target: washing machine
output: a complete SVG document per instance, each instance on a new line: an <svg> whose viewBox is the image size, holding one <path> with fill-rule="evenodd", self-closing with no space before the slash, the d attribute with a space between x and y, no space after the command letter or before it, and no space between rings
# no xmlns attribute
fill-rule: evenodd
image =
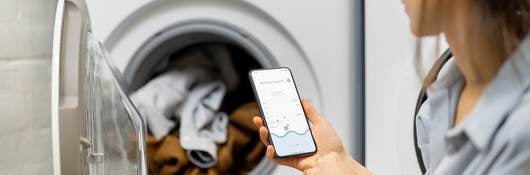
<svg viewBox="0 0 530 175"><path fill-rule="evenodd" d="M159 63L170 54L192 45L215 42L233 45L251 56L244 59L252 59L258 64L249 64L241 73L245 74L251 68L259 68L285 66L292 69L302 96L308 99L323 113L336 129L350 153L362 162L362 94L358 93L362 86L362 72L357 57L362 49L356 48L362 40L355 40L357 29L363 26L356 21L362 14L358 2L346 0L329 1L235 0L139 0L122 1L101 0L87 1L93 25L94 34L102 39L105 47L125 78L128 89L133 92L147 82ZM279 167L278 174L289 171L286 167Z"/></svg>
<svg viewBox="0 0 530 175"><path fill-rule="evenodd" d="M0 174L131 174L147 174L145 145L146 125L122 87L118 69L110 63L99 40L92 35L89 17L85 2L81 0L9 0L0 2L0 21L2 38L0 56L0 75L3 81L0 87L0 108L3 112L0 118L1 122L0 146L4 154L0 159Z"/></svg>
<svg viewBox="0 0 530 175"><path fill-rule="evenodd" d="M188 47L210 43L226 44L240 56L234 61L242 80L250 69L283 66L291 68L296 79L301 95L310 101L334 126L349 152L362 163L363 156L363 116L362 40L361 33L362 5L346 0L328 2L320 1L307 1L179 0L133 0L129 1L77 0L7 0L1 2L2 46L0 54L0 76L8 82L0 87L1 108L7 115L2 115L2 134L0 140L7 155L1 158L0 172L7 174L33 174L37 173L56 174L147 174L146 155L146 125L128 96L151 79L162 62L170 55ZM264 158L250 174L298 174L292 169L275 165Z"/></svg>

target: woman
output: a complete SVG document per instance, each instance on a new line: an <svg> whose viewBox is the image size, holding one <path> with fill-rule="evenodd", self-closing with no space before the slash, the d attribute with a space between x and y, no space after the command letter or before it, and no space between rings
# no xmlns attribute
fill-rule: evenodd
<svg viewBox="0 0 530 175"><path fill-rule="evenodd" d="M437 78L433 75L428 75L424 82L429 99L423 104L417 117L418 142L428 174L530 174L530 39L524 40L530 25L530 0L403 0L406 11L410 19L412 32L419 37L443 34L449 44L454 56L454 60L446 65L445 73ZM331 125L308 103L303 103L308 119L314 124L312 129L318 148L317 154L306 157L279 159L274 158L274 149L270 144L267 148L267 156L278 164L293 167L307 174L371 174L368 170L349 156ZM264 144L268 145L268 133L260 117L254 117L254 122L260 129L260 136Z"/></svg>

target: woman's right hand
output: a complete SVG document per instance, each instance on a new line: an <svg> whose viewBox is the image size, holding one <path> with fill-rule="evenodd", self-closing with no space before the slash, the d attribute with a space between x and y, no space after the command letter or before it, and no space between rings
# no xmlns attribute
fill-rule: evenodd
<svg viewBox="0 0 530 175"><path fill-rule="evenodd" d="M317 146L317 152L312 155L300 157L282 158L280 159L273 156L275 151L273 146L269 144L268 138L269 134L267 129L264 125L262 118L258 116L253 117L253 121L258 128L259 126L259 133L261 140L267 147L266 156L274 162L278 164L295 168L307 174L315 174L312 172L319 172L325 169L331 169L328 167L319 167L316 165L339 165L328 162L331 161L340 161L353 163L353 165L349 164L350 168L344 167L348 169L353 168L364 168L350 157L345 150L341 141L337 134L329 122L320 115L309 102L303 99L302 104L308 119L312 124L311 130ZM339 169L342 167L331 168L332 169ZM348 174L354 174L353 170Z"/></svg>

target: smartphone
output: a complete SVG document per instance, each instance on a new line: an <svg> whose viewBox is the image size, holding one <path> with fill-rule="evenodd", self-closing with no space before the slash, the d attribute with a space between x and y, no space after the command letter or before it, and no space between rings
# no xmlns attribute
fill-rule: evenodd
<svg viewBox="0 0 530 175"><path fill-rule="evenodd" d="M264 69L257 69L249 71L249 76L265 126L269 132L269 141L275 149L275 157L281 158L310 155L315 153L317 149L302 103L293 77L290 69L285 67L280 68Z"/></svg>

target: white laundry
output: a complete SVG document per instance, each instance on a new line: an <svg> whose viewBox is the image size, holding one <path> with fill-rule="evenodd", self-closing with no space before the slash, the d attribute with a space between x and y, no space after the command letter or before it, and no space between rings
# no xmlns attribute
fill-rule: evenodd
<svg viewBox="0 0 530 175"><path fill-rule="evenodd" d="M160 139L167 135L176 125L179 120L173 116L175 110L179 110L181 105L186 99L189 92L195 85L214 81L215 80L222 80L229 90L233 90L239 85L239 78L232 64L228 47L221 45L211 44L193 48L186 49L174 56L173 60L169 63L161 64L160 69L167 69L170 71L162 73L132 94L131 98L146 121L149 129L156 139Z"/></svg>
<svg viewBox="0 0 530 175"><path fill-rule="evenodd" d="M226 90L225 85L220 81L200 85L193 89L189 94L188 98L180 110L176 111L176 116L180 116L181 125L179 130L181 146L187 151L188 159L197 166L203 168L208 168L214 166L217 162L217 149L216 144L224 143L226 141L228 118L227 114L223 112L217 112L223 100Z"/></svg>
<svg viewBox="0 0 530 175"><path fill-rule="evenodd" d="M131 95L131 98L146 121L149 129L156 139L160 139L167 135L179 124L179 133L182 147L186 150L190 161L199 167L206 168L214 166L217 162L217 145L226 142L227 133L228 117L226 113L218 112L226 92L235 90L239 83L239 77L233 66L228 48L222 45L212 44L186 49L172 56L168 63L162 63L160 69L167 67L168 72L163 72Z"/></svg>
<svg viewBox="0 0 530 175"><path fill-rule="evenodd" d="M174 109L184 101L193 82L195 75L185 71L173 70L157 77L131 95L132 100L145 120L150 130L155 138L159 139L167 135L172 128L176 125L174 121L170 120L174 112Z"/></svg>

